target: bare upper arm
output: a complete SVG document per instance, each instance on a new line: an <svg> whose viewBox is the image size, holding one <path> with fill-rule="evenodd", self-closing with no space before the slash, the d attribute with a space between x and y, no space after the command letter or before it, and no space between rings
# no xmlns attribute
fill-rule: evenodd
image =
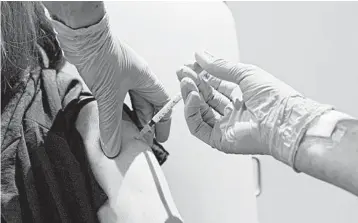
<svg viewBox="0 0 358 223"><path fill-rule="evenodd" d="M182 222L179 213L173 200L163 172L149 146L143 142L134 138L139 132L134 124L126 120L122 120L122 129L121 133L122 141L120 155L113 159L107 158L102 152L100 143L98 111L96 102L91 102L81 109L76 124L76 126L83 139L92 169L97 180L109 197L109 201L101 208L98 214L102 222L115 222L119 219L123 222L156 222Z"/></svg>

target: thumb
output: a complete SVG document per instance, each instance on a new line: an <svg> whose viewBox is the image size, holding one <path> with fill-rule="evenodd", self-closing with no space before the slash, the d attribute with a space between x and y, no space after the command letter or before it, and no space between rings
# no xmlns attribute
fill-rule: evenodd
<svg viewBox="0 0 358 223"><path fill-rule="evenodd" d="M187 77L181 80L181 91L184 103L185 104L184 111L185 118L189 129L192 134L204 142L209 143L212 127L210 126L203 120L200 109L203 102L199 94L199 91L194 81Z"/></svg>
<svg viewBox="0 0 358 223"><path fill-rule="evenodd" d="M221 79L233 82L238 84L240 82L240 78L241 74L245 71L245 64L235 63L214 56L206 51L202 51L204 52L196 52L195 55L196 62L206 71L212 75Z"/></svg>
<svg viewBox="0 0 358 223"><path fill-rule="evenodd" d="M253 132L257 132L257 125L251 121L245 122L237 122L233 125L225 129L225 133L223 134L222 141L222 151L226 153L246 154L250 154L254 155L259 154L263 154L261 145L258 139L258 135Z"/></svg>

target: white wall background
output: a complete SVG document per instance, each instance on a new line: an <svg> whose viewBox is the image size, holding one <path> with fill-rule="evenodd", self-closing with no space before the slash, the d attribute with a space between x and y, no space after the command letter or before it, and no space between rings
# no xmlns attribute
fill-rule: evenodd
<svg viewBox="0 0 358 223"><path fill-rule="evenodd" d="M234 21L228 8L221 2L126 2L106 3L113 29L123 41L127 42L135 51L145 59L164 85L171 97L181 90L175 73L184 63L192 62L194 58L194 51L206 49L211 52L221 55L232 60L238 60L238 50L236 33ZM216 151L190 134L184 118L183 101L174 110L170 138L164 145L171 154L163 169L175 202L183 218L186 223L234 223L238 222L251 223L257 223L256 200L254 195L253 174L251 158L247 156L232 156Z"/></svg>
<svg viewBox="0 0 358 223"><path fill-rule="evenodd" d="M308 96L318 101L335 105L338 109L358 117L358 2L227 2L236 21L241 61L248 63L253 63L260 66ZM260 157L262 164L262 193L258 199L259 219L261 223L287 223L317 222L332 223L340 222L349 223L358 223L358 198L346 192L302 174L296 174L289 168L268 157Z"/></svg>

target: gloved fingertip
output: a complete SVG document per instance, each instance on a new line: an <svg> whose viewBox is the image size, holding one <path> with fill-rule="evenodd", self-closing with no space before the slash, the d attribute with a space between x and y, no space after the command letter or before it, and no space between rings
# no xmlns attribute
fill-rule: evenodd
<svg viewBox="0 0 358 223"><path fill-rule="evenodd" d="M232 112L233 110L234 109L232 104L231 103L227 105L224 109L224 116L226 116Z"/></svg>
<svg viewBox="0 0 358 223"><path fill-rule="evenodd" d="M180 86L183 99L186 100L186 99L190 92L195 91L195 92L199 92L199 91L196 85L192 79L188 77L186 77L182 79L180 83Z"/></svg>
<svg viewBox="0 0 358 223"><path fill-rule="evenodd" d="M203 81L208 82L210 78L210 74L208 72L204 71L203 71L197 76L203 80Z"/></svg>
<svg viewBox="0 0 358 223"><path fill-rule="evenodd" d="M194 63L189 63L184 65L189 68L195 72L195 73L200 74L203 70L203 68L196 62L192 62Z"/></svg>
<svg viewBox="0 0 358 223"><path fill-rule="evenodd" d="M161 121L157 123L156 122L155 128L155 132L156 140L161 143L162 143L168 140L170 133L171 122L171 118L168 119L164 121Z"/></svg>
<svg viewBox="0 0 358 223"><path fill-rule="evenodd" d="M203 95L205 99L209 96L213 94L212 89L210 85L207 80L207 78L202 75L199 75L199 76L198 80L199 78L200 85L198 85L198 87L200 91Z"/></svg>
<svg viewBox="0 0 358 223"><path fill-rule="evenodd" d="M198 89L196 83L191 79L192 78L186 77L182 79L181 82L181 86L182 88L186 88L192 90L198 91Z"/></svg>
<svg viewBox="0 0 358 223"><path fill-rule="evenodd" d="M195 67L195 63L197 63L195 61L191 61L186 63L183 65L192 69Z"/></svg>
<svg viewBox="0 0 358 223"><path fill-rule="evenodd" d="M201 69L201 71L199 72L201 72L203 68L196 62L194 62L193 66L194 70L197 69Z"/></svg>
<svg viewBox="0 0 358 223"><path fill-rule="evenodd" d="M181 74L182 78L187 77L191 78L193 80L196 85L199 85L198 74L193 70L189 67L185 66L182 68L182 72Z"/></svg>
<svg viewBox="0 0 358 223"><path fill-rule="evenodd" d="M236 98L234 102L234 106L237 110L241 109L242 105L243 107L243 102L238 98Z"/></svg>
<svg viewBox="0 0 358 223"><path fill-rule="evenodd" d="M195 91L191 91L188 95L185 102L185 106L190 107L194 107L192 108L196 107L200 108L200 106L202 102L202 100L199 94L199 92Z"/></svg>
<svg viewBox="0 0 358 223"><path fill-rule="evenodd" d="M211 54L206 51L201 51L203 52L196 52L195 54L195 58L197 62L202 68L206 69L208 65L214 62L215 61L215 57Z"/></svg>
<svg viewBox="0 0 358 223"><path fill-rule="evenodd" d="M204 53L206 57L211 58L209 57L214 58L214 56L206 50L204 50L203 53Z"/></svg>
<svg viewBox="0 0 358 223"><path fill-rule="evenodd" d="M200 52L195 54L195 56L196 60L201 67L208 73L212 76L217 78L222 79L236 83L238 82L237 80L236 67L236 63L233 63L224 59L212 56L210 53L204 52Z"/></svg>
<svg viewBox="0 0 358 223"><path fill-rule="evenodd" d="M181 66L176 72L177 77L180 82L185 76L183 74L183 70L185 66Z"/></svg>

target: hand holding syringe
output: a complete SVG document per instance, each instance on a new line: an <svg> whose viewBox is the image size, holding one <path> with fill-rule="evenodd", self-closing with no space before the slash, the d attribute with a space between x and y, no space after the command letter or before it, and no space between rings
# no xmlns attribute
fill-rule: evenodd
<svg viewBox="0 0 358 223"><path fill-rule="evenodd" d="M181 93L178 93L156 114L154 116L143 128L140 132L138 137L136 138L141 138L147 133L152 130L153 126L161 120L165 115L169 113L174 106L182 99L182 97Z"/></svg>

